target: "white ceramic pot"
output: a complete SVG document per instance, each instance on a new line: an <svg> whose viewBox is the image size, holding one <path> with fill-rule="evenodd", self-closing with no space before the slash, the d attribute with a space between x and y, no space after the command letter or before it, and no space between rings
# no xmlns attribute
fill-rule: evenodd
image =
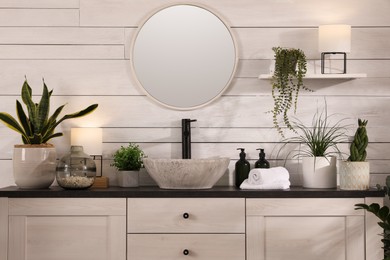
<svg viewBox="0 0 390 260"><path fill-rule="evenodd" d="M337 188L337 169L336 165L337 161L336 157L303 157L302 164L303 187L308 188Z"/></svg>
<svg viewBox="0 0 390 260"><path fill-rule="evenodd" d="M117 178L118 186L121 187L138 187L139 185L139 171L117 171Z"/></svg>
<svg viewBox="0 0 390 260"><path fill-rule="evenodd" d="M340 183L340 189L347 190L365 190L369 189L370 179L369 162L361 162L341 161L339 165Z"/></svg>
<svg viewBox="0 0 390 260"><path fill-rule="evenodd" d="M37 189L48 188L53 182L55 178L56 160L56 151L54 145L14 145L13 162L13 173L16 185L20 188L25 189Z"/></svg>

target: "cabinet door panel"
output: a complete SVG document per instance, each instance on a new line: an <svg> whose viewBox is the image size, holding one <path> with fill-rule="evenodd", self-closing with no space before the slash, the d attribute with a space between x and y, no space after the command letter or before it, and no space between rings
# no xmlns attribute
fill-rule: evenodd
<svg viewBox="0 0 390 260"><path fill-rule="evenodd" d="M310 199L275 199L273 206L269 199L247 199L247 206L246 230L247 238L247 260L280 260L284 259L295 260L372 260L365 257L365 217L364 212L355 213L354 204L357 199L325 199L316 204ZM323 210L329 208L329 211Z"/></svg>
<svg viewBox="0 0 390 260"><path fill-rule="evenodd" d="M52 216L11 216L9 224L9 243L10 249L9 256L9 260L19 260L23 259L34 260L90 260L125 259L125 216L60 216L56 217ZM116 232L122 229L121 233Z"/></svg>
<svg viewBox="0 0 390 260"><path fill-rule="evenodd" d="M128 234L128 260L163 260L194 259L204 260L206 259L213 260L245 260L245 234ZM185 255L184 250L188 250L188 255Z"/></svg>
<svg viewBox="0 0 390 260"><path fill-rule="evenodd" d="M345 219L342 217L267 217L265 220L265 260L280 260L284 259L295 260L309 259L324 260L344 260L346 248L345 241Z"/></svg>

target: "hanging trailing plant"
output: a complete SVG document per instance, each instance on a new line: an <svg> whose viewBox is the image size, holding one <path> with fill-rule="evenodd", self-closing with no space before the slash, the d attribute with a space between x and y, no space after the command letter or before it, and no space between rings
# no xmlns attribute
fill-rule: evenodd
<svg viewBox="0 0 390 260"><path fill-rule="evenodd" d="M278 132L284 137L284 135L280 125L280 117L288 129L293 130L293 127L290 121L288 113L293 106L295 114L296 111L299 92L302 89L309 91L312 91L303 85L303 79L307 70L307 66L306 57L303 51L299 49L289 48L275 47L271 49L275 52L275 69L271 80L272 86L272 95L274 102L274 106L272 111L273 117L273 123Z"/></svg>

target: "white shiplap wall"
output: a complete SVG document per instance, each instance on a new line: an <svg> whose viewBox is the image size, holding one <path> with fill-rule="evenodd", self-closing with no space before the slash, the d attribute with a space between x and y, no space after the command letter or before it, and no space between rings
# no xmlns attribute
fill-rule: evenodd
<svg viewBox="0 0 390 260"><path fill-rule="evenodd" d="M135 31L145 17L161 7L179 1L139 0L0 0L0 110L14 113L15 99L19 97L20 89L26 74L35 94L40 95L43 76L49 88L54 88L53 107L67 102L66 112L73 112L95 102L99 103L99 110L87 117L66 122L60 127L66 136L54 141L60 157L69 149L69 132L71 127L103 126L104 173L112 178L110 183L115 184L114 169L109 166L113 151L129 142L138 142L150 157L181 157L180 134L180 118L197 118L193 132L193 157L205 157L217 155L232 157L229 173L221 180L219 184L232 184L234 164L238 157L237 147L245 147L252 165L257 158L256 148L264 147L273 166L283 163L283 155L277 157L275 152L280 146L280 138L272 126L272 116L266 113L272 106L270 81L257 79L259 74L269 72L273 46L297 47L304 50L309 60L311 70L318 73L317 30L318 24L343 23L352 25L352 51L348 56L348 73L368 73L368 78L353 80L307 80L307 86L316 91L312 93L301 93L297 115L302 121L309 122L317 106L326 97L329 113L341 112L355 124L358 117L369 119L369 142L368 157L371 162L372 183L382 182L390 165L390 118L388 114L390 105L390 0L330 0L326 1L300 0L201 0L187 2L204 6L223 16L232 29L238 44L240 61L234 80L224 95L215 102L203 108L191 111L176 111L161 107L147 98L135 83L130 71L130 44ZM20 142L20 137L0 124L0 187L13 184L12 171L12 149L14 144ZM300 181L297 161L289 160L287 166L293 175L293 182L298 185ZM142 182L151 183L145 174ZM342 145L343 150L347 150L347 145Z"/></svg>

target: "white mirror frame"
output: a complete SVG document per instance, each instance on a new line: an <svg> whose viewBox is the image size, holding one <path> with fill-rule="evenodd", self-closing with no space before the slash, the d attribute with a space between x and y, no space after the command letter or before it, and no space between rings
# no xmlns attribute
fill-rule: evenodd
<svg viewBox="0 0 390 260"><path fill-rule="evenodd" d="M171 109L180 110L191 110L203 107L213 102L221 96L226 90L230 85L234 77L236 70L238 62L238 57L237 44L234 36L230 28L227 24L223 18L216 14L216 12L210 10L210 8L206 7L196 4L172 4L159 9L148 16L138 28L137 32L133 38L131 46L131 55L130 60L132 73L138 85L146 95L154 101L163 106ZM231 73L224 86L219 87L219 92L211 97L206 101L202 103L191 106L184 107L165 103L160 100L149 93L147 89L145 89L137 75L134 62L134 51L137 39L141 31L144 26L153 16L166 9L174 6L192 6L203 9L213 15L224 25L230 36L234 50L234 60L232 70L231 68Z"/></svg>

